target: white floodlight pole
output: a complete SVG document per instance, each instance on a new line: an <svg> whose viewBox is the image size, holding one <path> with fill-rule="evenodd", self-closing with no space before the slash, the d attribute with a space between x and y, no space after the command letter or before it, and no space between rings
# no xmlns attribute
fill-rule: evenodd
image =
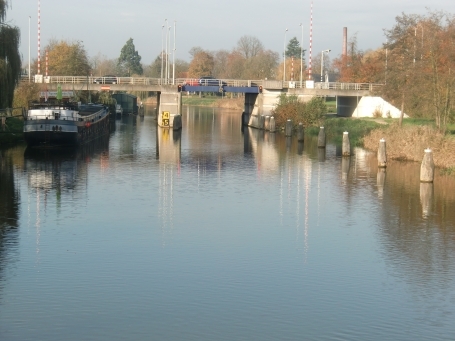
<svg viewBox="0 0 455 341"><path fill-rule="evenodd" d="M174 40L173 45L174 43L173 52L173 69L172 73L173 83L172 83L174 86L175 82L175 60L176 42L176 22L174 19Z"/></svg>
<svg viewBox="0 0 455 341"><path fill-rule="evenodd" d="M300 87L302 88L303 69L303 23L300 23L301 29L301 38L302 36L301 43L301 48L300 65Z"/></svg>
<svg viewBox="0 0 455 341"><path fill-rule="evenodd" d="M165 37L165 69L164 74L165 80L165 84L167 84L167 78L168 60L168 30L167 19L165 19L165 32L166 30Z"/></svg>
<svg viewBox="0 0 455 341"><path fill-rule="evenodd" d="M29 24L28 41L28 72L29 84L31 81L31 67L30 50L30 35L31 33L30 28L30 24L31 16L29 16Z"/></svg>
<svg viewBox="0 0 455 341"><path fill-rule="evenodd" d="M163 76L164 58L164 53L163 55L164 47L163 41L164 31L164 25L162 25L161 42L161 78L160 82L162 85L163 81Z"/></svg>
<svg viewBox="0 0 455 341"><path fill-rule="evenodd" d="M168 26L168 47L167 64L167 74L168 84L170 84L170 64L169 55L171 51L171 36L170 29L171 31L171 26Z"/></svg>
<svg viewBox="0 0 455 341"><path fill-rule="evenodd" d="M323 82L323 63L324 53L327 53L331 51L330 49L326 49L328 50L323 50L321 53L321 78L320 76L321 82Z"/></svg>

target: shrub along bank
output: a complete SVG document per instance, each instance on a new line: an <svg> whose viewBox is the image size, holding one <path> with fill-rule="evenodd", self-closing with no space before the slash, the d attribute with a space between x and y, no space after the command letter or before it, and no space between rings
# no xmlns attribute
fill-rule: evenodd
<svg viewBox="0 0 455 341"><path fill-rule="evenodd" d="M5 127L0 126L0 146L17 142L23 140L23 121L21 118L13 117L7 117Z"/></svg>
<svg viewBox="0 0 455 341"><path fill-rule="evenodd" d="M316 97L307 102L301 102L296 95L291 95L281 94L278 103L272 113L275 119L276 128L280 129L284 127L287 120L291 120L296 127L301 122L305 128L309 127L320 126L324 119L324 115L327 111L324 98Z"/></svg>

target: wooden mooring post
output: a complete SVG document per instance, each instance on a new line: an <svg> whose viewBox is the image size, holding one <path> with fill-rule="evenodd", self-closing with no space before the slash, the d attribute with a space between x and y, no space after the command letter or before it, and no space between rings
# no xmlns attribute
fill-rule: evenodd
<svg viewBox="0 0 455 341"><path fill-rule="evenodd" d="M288 119L286 122L285 129L285 136L289 137L292 136L292 120Z"/></svg>
<svg viewBox="0 0 455 341"><path fill-rule="evenodd" d="M325 132L324 127L320 127L320 130L318 136L318 148L325 148L326 146L326 136Z"/></svg>
<svg viewBox="0 0 455 341"><path fill-rule="evenodd" d="M303 124L304 123L300 122L298 127L297 138L298 142L303 142L304 140L304 129Z"/></svg>
<svg viewBox="0 0 455 341"><path fill-rule="evenodd" d="M386 143L385 139L381 139L379 142L378 155L377 154L378 163L378 167L381 168L386 168L387 166L386 144Z"/></svg>
<svg viewBox="0 0 455 341"><path fill-rule="evenodd" d="M434 166L432 150L428 148L424 150L426 151L425 152L421 165L420 176L420 180L421 182L432 183L434 179Z"/></svg>
<svg viewBox="0 0 455 341"><path fill-rule="evenodd" d="M342 145L342 156L350 156L351 152L350 151L350 145L349 136L347 131L346 130L343 134Z"/></svg>

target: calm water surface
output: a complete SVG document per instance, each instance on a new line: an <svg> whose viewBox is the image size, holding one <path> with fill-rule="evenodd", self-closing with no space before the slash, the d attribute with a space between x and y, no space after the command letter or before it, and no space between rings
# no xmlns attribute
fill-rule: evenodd
<svg viewBox="0 0 455 341"><path fill-rule="evenodd" d="M326 151L318 150L315 139L308 138L303 144L249 128L240 131L240 113L218 109L187 107L183 116L183 131L179 134L160 129L151 115L143 117L126 116L112 121L110 138L78 150L35 152L21 146L0 150L0 341L51 340L400 340L455 340L455 180L438 174L433 185L420 185L418 164L390 163L385 173L378 171L375 155L360 149L349 159L341 159L339 146L329 145Z"/></svg>

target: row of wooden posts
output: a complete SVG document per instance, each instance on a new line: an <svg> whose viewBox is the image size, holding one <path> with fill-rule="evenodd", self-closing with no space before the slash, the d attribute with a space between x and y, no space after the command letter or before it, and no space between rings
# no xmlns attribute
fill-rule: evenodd
<svg viewBox="0 0 455 341"><path fill-rule="evenodd" d="M420 181L426 183L432 183L434 180L434 166L432 150L428 148L424 150L424 156L421 164L420 177ZM387 168L387 163L386 142L384 138L379 141L378 154L377 152L378 168ZM342 157L348 157L351 155L351 151L349 137L349 133L344 131L342 142ZM326 136L325 132L324 127L320 127L320 130L318 136L318 148L326 148ZM301 128L302 139L303 141L303 126L299 125L298 136Z"/></svg>

